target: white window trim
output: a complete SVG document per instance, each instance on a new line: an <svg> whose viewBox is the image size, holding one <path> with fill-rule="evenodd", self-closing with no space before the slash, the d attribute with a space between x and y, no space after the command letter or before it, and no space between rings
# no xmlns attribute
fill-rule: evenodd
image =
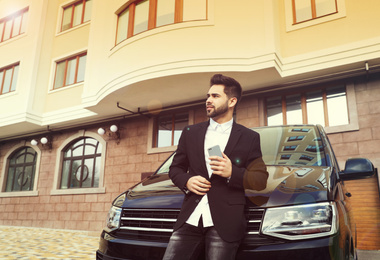
<svg viewBox="0 0 380 260"><path fill-rule="evenodd" d="M292 4L292 0L284 0L285 8L286 30L288 32L307 27L326 22L342 18L346 16L346 11L345 0L337 0L337 6L338 12L334 14L328 15L310 20L308 21L302 22L295 24L293 24L293 15Z"/></svg>
<svg viewBox="0 0 380 260"><path fill-rule="evenodd" d="M323 127L324 129L327 134L344 132L349 131L355 131L359 130L359 124L357 106L356 100L355 87L354 83L349 83L347 84L346 85L346 95L347 101L348 115L349 123L345 125L335 126L327 126ZM264 97L259 100L259 122L260 126L265 126L265 121L266 121L264 112L266 108L265 107Z"/></svg>
<svg viewBox="0 0 380 260"><path fill-rule="evenodd" d="M0 197L27 197L38 196L39 192L38 191L38 184L40 168L41 155L41 151L39 147L37 146L27 145L25 141L21 141L7 152L4 157L4 160L2 172L0 180ZM23 147L30 147L36 151L37 155L35 171L34 176L34 182L33 189L34 190L30 191L5 192L6 179L8 166L9 164L9 159L10 155L18 149L22 148Z"/></svg>
<svg viewBox="0 0 380 260"><path fill-rule="evenodd" d="M58 21L56 27L56 36L57 36L73 31L78 29L87 25L91 22L93 12L91 12L91 16L90 20L83 23L79 25L63 31L61 31L63 16L63 12L64 8L68 6L74 4L72 3L79 1L77 0L71 0L63 3L59 6Z"/></svg>
<svg viewBox="0 0 380 260"><path fill-rule="evenodd" d="M72 57L80 55L84 53L86 53L86 57L87 55L87 49L82 49L74 52L68 53L66 55L55 58L52 62L50 72L51 70L49 81L49 86L48 93L53 93L70 88L79 86L80 85L84 85L85 79L83 82L79 82L68 86L64 86L60 88L56 89L54 89L54 82L56 74L57 64L57 63L71 58ZM86 67L87 65L87 60L86 62Z"/></svg>
<svg viewBox="0 0 380 260"><path fill-rule="evenodd" d="M169 152L173 152L177 149L177 145L164 147L153 147L153 136L155 135L154 130L154 118L150 118L148 124L148 132L147 149L147 153L149 154L160 153ZM190 125L194 124L194 112L193 110L189 110L188 113L188 125Z"/></svg>
<svg viewBox="0 0 380 260"><path fill-rule="evenodd" d="M57 156L54 175L53 187L49 195L61 195L84 194L101 193L105 193L104 180L104 172L106 153L106 147L107 143L101 136L97 134L92 132L87 132L82 130L77 133L71 136L64 141L57 150ZM63 150L68 144L76 139L80 138L84 138L86 137L90 137L95 139L102 144L102 152L100 168L99 179L99 187L95 188L90 188L60 189L59 186L61 177L63 154Z"/></svg>

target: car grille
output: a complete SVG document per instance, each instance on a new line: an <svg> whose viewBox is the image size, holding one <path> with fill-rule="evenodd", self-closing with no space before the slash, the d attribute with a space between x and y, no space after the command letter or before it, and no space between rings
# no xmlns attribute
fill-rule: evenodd
<svg viewBox="0 0 380 260"><path fill-rule="evenodd" d="M117 236L129 239L149 241L153 241L168 242L172 232L175 223L179 213L179 209L123 209L121 219L120 230L117 232ZM259 235L260 227L265 209L255 209L251 208L244 211L247 219L247 234L243 243L254 244L268 244L268 239Z"/></svg>

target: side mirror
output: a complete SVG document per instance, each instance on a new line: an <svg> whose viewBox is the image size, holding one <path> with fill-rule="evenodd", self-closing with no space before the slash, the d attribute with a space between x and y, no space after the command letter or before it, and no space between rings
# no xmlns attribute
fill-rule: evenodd
<svg viewBox="0 0 380 260"><path fill-rule="evenodd" d="M365 158L351 158L346 161L346 162L344 171L340 172L339 175L340 179L344 180L348 180L361 179L368 178L373 176L377 173L377 169L375 168L374 167L370 160L369 160Z"/></svg>

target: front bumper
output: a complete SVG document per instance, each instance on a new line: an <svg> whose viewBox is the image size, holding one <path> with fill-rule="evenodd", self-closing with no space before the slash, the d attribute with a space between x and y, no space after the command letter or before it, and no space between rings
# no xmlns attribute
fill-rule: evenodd
<svg viewBox="0 0 380 260"><path fill-rule="evenodd" d="M339 240L338 236L333 236L329 237L309 240L288 242L280 241L274 244L257 246L255 245L243 244L237 254L236 260L254 259L257 260L293 259L292 260L305 259L312 260L345 259L344 254L344 248L339 247ZM164 242L152 242L131 240L116 238L103 231L101 236L99 249L97 252L97 260L148 260L161 260L164 254L167 244Z"/></svg>

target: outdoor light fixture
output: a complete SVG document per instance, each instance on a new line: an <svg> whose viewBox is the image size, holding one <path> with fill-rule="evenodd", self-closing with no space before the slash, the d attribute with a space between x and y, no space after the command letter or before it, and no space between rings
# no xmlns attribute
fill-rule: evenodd
<svg viewBox="0 0 380 260"><path fill-rule="evenodd" d="M42 147L46 147L50 149L52 149L52 145L51 138L47 137L42 137L40 140L40 142L42 146ZM37 139L32 139L30 143L32 144L30 145L37 146L39 143Z"/></svg>
<svg viewBox="0 0 380 260"><path fill-rule="evenodd" d="M120 135L119 128L116 124L110 126L109 130L106 129L102 127L97 130L98 134L104 136L102 135L107 135L109 139L112 138L117 140L117 144L119 144L120 140Z"/></svg>

